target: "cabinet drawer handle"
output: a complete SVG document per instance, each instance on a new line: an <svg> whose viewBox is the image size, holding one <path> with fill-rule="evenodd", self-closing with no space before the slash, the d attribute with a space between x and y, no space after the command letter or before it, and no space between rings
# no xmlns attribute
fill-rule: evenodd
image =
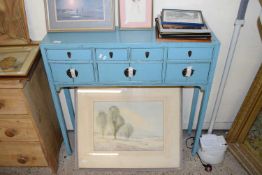
<svg viewBox="0 0 262 175"><path fill-rule="evenodd" d="M0 101L0 109L4 108L4 106L5 106L3 101Z"/></svg>
<svg viewBox="0 0 262 175"><path fill-rule="evenodd" d="M17 159L18 163L22 164L26 164L28 162L29 158L27 156L19 155Z"/></svg>
<svg viewBox="0 0 262 175"><path fill-rule="evenodd" d="M17 131L14 129L9 128L9 130L8 128L5 132L5 135L8 137L14 137L16 135Z"/></svg>
<svg viewBox="0 0 262 175"><path fill-rule="evenodd" d="M109 52L109 56L112 60L113 56L113 52Z"/></svg>
<svg viewBox="0 0 262 175"><path fill-rule="evenodd" d="M69 59L71 59L72 53L71 52L67 52L67 55Z"/></svg>
<svg viewBox="0 0 262 175"><path fill-rule="evenodd" d="M124 74L126 77L131 78L135 76L136 74L136 70L133 68L131 67L129 67L124 70Z"/></svg>
<svg viewBox="0 0 262 175"><path fill-rule="evenodd" d="M192 51L190 49L188 52L188 57L191 57L192 55Z"/></svg>
<svg viewBox="0 0 262 175"><path fill-rule="evenodd" d="M194 71L196 70L192 69L192 67L188 67L184 69L183 68L182 75L185 77L191 77L194 73Z"/></svg>
<svg viewBox="0 0 262 175"><path fill-rule="evenodd" d="M145 51L145 57L148 58L150 54L151 53L147 51L146 53Z"/></svg>
<svg viewBox="0 0 262 175"><path fill-rule="evenodd" d="M67 76L70 78L74 78L78 77L78 71L75 69L68 69L66 72Z"/></svg>

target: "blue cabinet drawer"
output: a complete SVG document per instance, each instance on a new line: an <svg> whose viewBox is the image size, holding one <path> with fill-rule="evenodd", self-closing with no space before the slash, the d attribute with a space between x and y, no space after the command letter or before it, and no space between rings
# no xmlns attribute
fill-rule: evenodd
<svg viewBox="0 0 262 175"><path fill-rule="evenodd" d="M169 48L168 51L168 58L169 60L178 59L185 59L189 60L193 59L211 59L212 57L212 53L213 49L211 48Z"/></svg>
<svg viewBox="0 0 262 175"><path fill-rule="evenodd" d="M102 60L100 61L105 60L128 60L128 54L127 49L96 49L96 59L98 60Z"/></svg>
<svg viewBox="0 0 262 175"><path fill-rule="evenodd" d="M131 49L131 60L161 60L163 59L163 55L164 55L163 49L159 48L154 48L156 49Z"/></svg>
<svg viewBox="0 0 262 175"><path fill-rule="evenodd" d="M78 60L87 61L92 59L91 49L79 50L74 50L70 49L68 50L47 50L47 58L50 60Z"/></svg>
<svg viewBox="0 0 262 175"><path fill-rule="evenodd" d="M135 70L135 74L134 75L131 79L131 81L149 82L161 82L162 80L162 67L163 67L161 63L142 63L140 64L131 64L130 68L131 67Z"/></svg>
<svg viewBox="0 0 262 175"><path fill-rule="evenodd" d="M113 83L125 82L129 81L129 78L125 76L125 71L129 66L129 64L116 64L118 63L112 64L106 64L100 63L102 64L98 64L98 70L99 82L102 83Z"/></svg>
<svg viewBox="0 0 262 175"><path fill-rule="evenodd" d="M68 84L75 83L86 83L93 82L95 81L94 76L94 72L93 65L91 64L66 64L62 63L62 64L57 63L54 63L50 64L51 69L54 81L54 82L59 83L64 83Z"/></svg>
<svg viewBox="0 0 262 175"><path fill-rule="evenodd" d="M187 64L178 64L168 63L167 65L166 76L166 80L165 78L166 83L179 82L192 82L192 84L195 83L206 83L208 78L209 71L210 65L209 63L205 63ZM191 72L190 70L191 68Z"/></svg>

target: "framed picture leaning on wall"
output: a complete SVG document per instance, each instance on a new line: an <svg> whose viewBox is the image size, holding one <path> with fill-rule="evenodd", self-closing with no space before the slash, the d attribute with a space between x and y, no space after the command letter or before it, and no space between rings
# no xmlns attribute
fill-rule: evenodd
<svg viewBox="0 0 262 175"><path fill-rule="evenodd" d="M152 28L153 5L153 0L119 0L119 25L120 29L145 29Z"/></svg>
<svg viewBox="0 0 262 175"><path fill-rule="evenodd" d="M47 25L47 30L52 32L61 31L74 31L97 30L114 30L114 0L45 0L46 17Z"/></svg>

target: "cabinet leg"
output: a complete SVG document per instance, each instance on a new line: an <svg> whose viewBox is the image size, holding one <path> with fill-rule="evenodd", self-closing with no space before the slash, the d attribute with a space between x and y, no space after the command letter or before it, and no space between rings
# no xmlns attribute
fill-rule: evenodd
<svg viewBox="0 0 262 175"><path fill-rule="evenodd" d="M194 143L192 151L192 155L195 156L199 148L199 143L200 137L202 133L202 129L205 117L207 107L208 103L209 93L210 90L208 90L203 92L203 97L202 99L200 111L197 125L195 137Z"/></svg>
<svg viewBox="0 0 262 175"><path fill-rule="evenodd" d="M73 107L72 98L71 100L70 90L67 88L63 89L64 91L64 93L66 101L67 107L69 112L70 118L73 128L74 130L75 128L75 115Z"/></svg>
<svg viewBox="0 0 262 175"><path fill-rule="evenodd" d="M194 92L192 102L190 116L188 124L188 128L187 133L190 134L191 134L194 120L195 113L198 100L199 94L200 89L198 88L194 88Z"/></svg>

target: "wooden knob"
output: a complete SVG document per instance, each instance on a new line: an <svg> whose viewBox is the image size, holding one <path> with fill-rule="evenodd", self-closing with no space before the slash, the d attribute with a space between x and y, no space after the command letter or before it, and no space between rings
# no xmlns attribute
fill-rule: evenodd
<svg viewBox="0 0 262 175"><path fill-rule="evenodd" d="M16 130L14 129L10 129L12 128L8 129L5 131L5 135L8 137L14 137L16 134Z"/></svg>
<svg viewBox="0 0 262 175"><path fill-rule="evenodd" d="M4 103L0 101L0 109L4 108Z"/></svg>
<svg viewBox="0 0 262 175"><path fill-rule="evenodd" d="M27 156L19 155L17 159L18 163L22 164L26 164L28 161L28 157Z"/></svg>

